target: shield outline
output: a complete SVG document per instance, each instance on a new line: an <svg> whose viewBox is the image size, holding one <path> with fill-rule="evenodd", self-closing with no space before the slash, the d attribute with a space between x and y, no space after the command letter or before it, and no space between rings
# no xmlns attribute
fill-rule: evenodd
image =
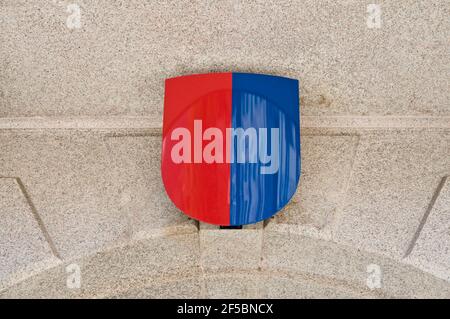
<svg viewBox="0 0 450 319"><path fill-rule="evenodd" d="M208 223L222 226L252 224L268 218L274 215L286 205L294 195L300 179L301 168L300 121L300 105L298 80L270 75L246 73L207 73L205 74L195 74L166 79L165 90L163 132L163 141L161 159L161 172L165 190L168 196L178 209L188 216L197 220ZM263 82L271 81L276 90L291 98L286 106L291 109L291 121L295 127L298 139L296 150L298 165L295 174L295 187L291 185L290 190L276 210L263 212L258 216L254 216L250 219L236 221L232 222L230 207L233 201L231 193L232 183L228 181L228 188L226 192L223 186L214 188L214 182L207 196L196 193L198 189L194 188L194 184L185 185L181 179L178 187L169 182L172 174L173 170L167 170L167 155L170 147L167 142L169 133L173 130L179 118L193 118L189 114L193 108L202 108L202 103L194 104L203 99L212 100L207 97L219 91L225 92L225 97L219 95L218 99L233 116L233 92L241 90L245 94L250 92L254 95L254 88L249 88L248 83L261 92L261 88L268 84ZM206 198L212 196L213 200L217 200L218 196L214 196L214 192L221 191L222 198L226 193L226 201L219 201L219 205L208 206ZM244 79L239 88L232 85L238 83L237 79ZM228 215L229 218L217 218L219 214ZM228 171L224 170L225 174L218 174L223 177L230 172L231 167ZM261 80L260 86L252 84ZM228 127L232 127L232 117L231 119ZM220 178L213 178L220 184ZM263 96L263 94L256 92L259 96ZM191 165L206 165L192 163ZM228 99L226 91L230 95ZM194 199L188 199L193 195ZM209 113L212 108L208 108ZM200 111L200 116L204 112ZM182 195L178 197L177 193Z"/></svg>

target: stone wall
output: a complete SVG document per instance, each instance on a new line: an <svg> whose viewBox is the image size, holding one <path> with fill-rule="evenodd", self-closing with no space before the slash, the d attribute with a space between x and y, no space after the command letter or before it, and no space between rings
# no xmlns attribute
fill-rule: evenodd
<svg viewBox="0 0 450 319"><path fill-rule="evenodd" d="M367 5L375 1L236 1L116 1L0 0L0 245L0 297L368 297L450 297L450 56L448 52L450 34L449 1L377 1L382 14L379 28L368 23ZM165 77L213 71L259 72L300 79L302 141L302 177L295 197L274 219L238 230L219 229L190 220L177 210L166 196L160 177L161 126ZM67 281L73 267L80 270L81 287L69 288Z"/></svg>

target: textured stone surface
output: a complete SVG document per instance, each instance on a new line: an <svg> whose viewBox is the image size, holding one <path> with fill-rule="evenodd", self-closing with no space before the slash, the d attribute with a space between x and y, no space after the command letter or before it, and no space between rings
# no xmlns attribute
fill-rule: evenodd
<svg viewBox="0 0 450 319"><path fill-rule="evenodd" d="M13 177L0 180L0 212L4 222L0 225L0 297L101 297L124 298L255 297L334 298L431 297L450 298L449 247L449 183L447 178L434 203L433 196L444 177L450 175L450 115L448 81L450 58L448 51L450 2L443 0L419 1L382 1L381 28L367 28L367 3L355 0L286 1L188 1L34 0L0 0L0 176ZM186 74L221 71L260 72L300 79L302 124L302 175L299 190L284 211L264 225L245 227L241 230L224 230L191 221L175 208L166 195L160 177L161 126L165 78ZM68 289L66 265L81 266L81 289ZM68 27L68 4L80 5L81 28ZM368 266L380 267L381 288L370 289Z"/></svg>
<svg viewBox="0 0 450 319"><path fill-rule="evenodd" d="M150 285L154 280L168 277L176 279L181 279L185 277L189 277L200 272L199 263L199 257L198 234L191 234L159 237L141 242L115 250L110 253L104 253L98 254L86 262L82 263L83 279L84 283L82 287L84 295L109 296L112 291L123 290L134 287Z"/></svg>
<svg viewBox="0 0 450 319"><path fill-rule="evenodd" d="M358 140L358 136L331 136L303 135L301 140L302 170L299 186L291 201L285 208L276 218L277 222L281 223L310 225L319 229L323 228L336 212L342 202L347 187L356 148Z"/></svg>
<svg viewBox="0 0 450 319"><path fill-rule="evenodd" d="M365 289L352 287L343 282L335 281L331 279L321 278L316 276L299 275L279 274L279 271L271 274L266 274L263 278L261 284L261 298L318 298L322 299L339 298L380 298L380 295L375 293L370 292Z"/></svg>
<svg viewBox="0 0 450 319"><path fill-rule="evenodd" d="M106 296L109 298L113 298L140 299L144 298L157 299L165 298L176 299L189 299L202 297L202 280L198 277L181 280L178 279L170 281L154 282L144 287L137 288L133 288L121 292L112 296Z"/></svg>
<svg viewBox="0 0 450 319"><path fill-rule="evenodd" d="M141 137L113 137L109 134L69 133L60 132L46 133L12 133L2 132L0 136L2 151L0 155L0 174L6 176L20 176L28 189L32 200L55 243L57 249L63 258L70 258L96 251L128 240L163 234L196 231L195 225L173 206L167 198L159 176L160 156L160 137L145 136Z"/></svg>
<svg viewBox="0 0 450 319"><path fill-rule="evenodd" d="M326 278L322 278L315 276L292 274L278 271L274 272L264 271L249 271L245 273L237 272L224 274L216 276L206 276L204 279L208 298L309 298L376 298L380 296L363 288L350 287L345 283Z"/></svg>
<svg viewBox="0 0 450 319"><path fill-rule="evenodd" d="M314 281L320 282L333 280L355 291L360 291L362 297L370 292L385 297L414 298L427 297L450 298L450 283L423 272L417 269L377 255L357 250L330 242L282 232L265 232L263 252L263 270L278 273L284 272L303 275L315 276ZM381 288L371 290L367 283L372 278L371 265L377 265L381 271ZM281 290L285 283L289 287L289 281L278 284ZM328 283L328 288L334 285ZM353 292L350 296L354 296Z"/></svg>
<svg viewBox="0 0 450 319"><path fill-rule="evenodd" d="M136 239L154 235L156 229L164 228L169 233L172 228L178 227L181 231L182 226L187 231L193 231L197 229L193 221L189 219L175 207L166 194L162 181L160 168L161 136L156 134L145 133L135 135L131 134L127 135L116 134L108 135L105 140L111 153L111 158L115 160L118 173L118 180L120 208L121 212L128 217L132 235Z"/></svg>
<svg viewBox="0 0 450 319"><path fill-rule="evenodd" d="M41 270L53 264L33 268L34 262L23 258L25 270L15 263L6 265L3 272L12 279L11 284L33 275L3 292L2 297L25 296L58 297L166 297L170 296L239 297L272 296L288 297L449 297L449 284L431 274L447 279L446 221L448 184L446 180L426 221L411 255L406 259L402 259L415 234L437 187L450 168L448 154L450 136L446 130L396 130L359 132L360 136L336 133L304 136L304 175L314 174L309 181L305 179L306 195L290 205L284 214L272 220L264 230L262 223L238 230L223 229L201 223L199 234L194 223L173 207L164 192L159 173L160 135L152 130L91 132L53 131L1 131L0 176L20 176L32 202L59 254L66 260L64 265L38 274L33 269ZM68 275L64 266L71 263L79 264L82 274L82 289L67 289L66 282ZM383 275L382 288L373 290L367 287L367 267L372 264L379 265ZM6 196L3 205L27 202L23 197L18 201ZM10 233L17 227L14 220L2 230ZM332 236L322 236L324 221ZM23 252L17 240L10 251ZM313 226L317 233L307 231L299 226ZM21 261L20 253L13 253L12 260ZM317 202L314 195L323 193L323 201ZM42 254L38 248L25 257ZM310 222L305 222L303 213L307 214ZM22 273L19 277L11 277L12 273ZM13 195L23 196L14 190Z"/></svg>
<svg viewBox="0 0 450 319"><path fill-rule="evenodd" d="M0 294L0 298L16 298L20 297L47 298L102 297L120 297L127 292L132 296L140 293L154 297L167 297L170 292L170 283L164 289L164 282L175 282L185 280L187 285L191 277L198 277L200 270L198 260L198 234L187 234L154 238L131 245L119 247L69 262L64 265L49 270L20 283L11 289L7 290ZM67 265L79 265L81 272L80 289L69 289L67 285L69 274L66 270ZM183 293L175 291L171 294Z"/></svg>
<svg viewBox="0 0 450 319"><path fill-rule="evenodd" d="M12 282L25 278L46 268L56 264L58 260L51 250L50 246L23 193L16 179L12 178L4 178L0 177L0 216L1 220L0 229L0 290Z"/></svg>
<svg viewBox="0 0 450 319"><path fill-rule="evenodd" d="M0 298L28 297L53 298L98 297L118 298L133 297L165 298L169 297L190 298L202 297L217 298L268 298L384 298L388 297L405 298L450 298L450 283L423 272L418 269L393 260L333 243L291 234L269 231L264 235L264 261L260 270L222 270L204 269L201 265L199 251L199 239L197 234L181 235L153 238L70 262L81 267L81 289L68 289L66 283L68 276L65 265L48 270L26 280L0 293ZM380 288L371 289L367 284L371 275L367 267L373 265L379 266L381 275Z"/></svg>
<svg viewBox="0 0 450 319"><path fill-rule="evenodd" d="M382 2L382 24L380 29L367 28L367 2L352 0L338 2L330 0L312 1L279 1L272 3L260 1L187 1L151 2L134 0L125 2L104 0L98 1L82 0L74 2L81 8L81 29L70 29L66 22L71 13L67 12L68 1L48 1L2 0L1 4L0 53L0 116L107 115L149 115L161 120L164 78L172 76L191 73L232 70L271 73L300 78L302 97L302 113L307 114L449 114L448 66L450 62L447 52L449 28L447 21L450 3L444 0L421 2L410 0L397 1L391 0Z"/></svg>
<svg viewBox="0 0 450 319"><path fill-rule="evenodd" d="M29 191L30 197L55 243L57 249L63 258L74 257L109 246L127 238L128 234L128 222L125 216L119 211L118 192L117 187L114 183L117 178L111 156L102 139L97 136L81 134L70 135L62 133L51 134L41 133L13 133L3 132L0 136L2 151L0 155L0 175L19 176Z"/></svg>
<svg viewBox="0 0 450 319"><path fill-rule="evenodd" d="M427 271L434 273L447 280L450 281L450 178L446 177L443 181L442 189L438 190L439 193L422 230L421 231L409 258L414 264Z"/></svg>
<svg viewBox="0 0 450 319"><path fill-rule="evenodd" d="M450 169L450 157L448 156L450 147L450 136L448 132L425 132L404 131L400 132L383 133L377 132L364 135L361 139L356 158L346 202L342 212L337 219L334 225L335 233L334 240L369 251L382 253L395 258L403 257L417 229L438 184Z"/></svg>
<svg viewBox="0 0 450 319"><path fill-rule="evenodd" d="M229 271L233 269L256 269L260 266L262 243L262 236L263 232L261 223L255 225L247 226L240 230L230 229L219 229L219 227L200 223L200 238L201 260L202 268L208 271Z"/></svg>
<svg viewBox="0 0 450 319"><path fill-rule="evenodd" d="M205 283L206 298L224 298L228 299L241 298L247 299L248 298L259 298L259 286L262 278L260 272L247 271L243 273L238 271L213 275L206 275L203 279ZM211 273L215 273L213 270Z"/></svg>

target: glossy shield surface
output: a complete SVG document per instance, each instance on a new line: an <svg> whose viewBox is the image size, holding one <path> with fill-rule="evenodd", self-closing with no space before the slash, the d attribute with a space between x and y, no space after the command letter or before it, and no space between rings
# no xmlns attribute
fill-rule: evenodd
<svg viewBox="0 0 450 319"><path fill-rule="evenodd" d="M279 156L278 171L273 174L261 174L261 167L265 165L260 160L256 163L231 163L231 191L230 224L235 225L254 223L269 218L286 205L294 193L296 189L300 174L300 147L298 81L280 77L250 74L238 74L233 74L232 113L232 126L236 128L241 127L245 129L253 127L257 129L262 128L279 128ZM267 138L267 150L272 150L271 139ZM234 152L238 151L235 146Z"/></svg>
<svg viewBox="0 0 450 319"><path fill-rule="evenodd" d="M166 80L163 132L162 165L162 176L166 191L175 205L186 214L195 219L218 225L229 225L230 221L229 215L230 165L226 163L194 163L194 156L192 149L198 140L194 141L194 120L199 119L203 120L203 128L216 127L220 129L225 137L226 128L231 126L231 74L205 74L180 77ZM191 163L174 163L171 158L171 150L178 141L172 141L171 136L174 129L180 127L187 128L191 133ZM206 140L201 142L203 147L207 144Z"/></svg>
<svg viewBox="0 0 450 319"><path fill-rule="evenodd" d="M178 77L166 80L163 130L162 169L162 177L167 193L174 204L188 216L201 221L218 225L239 225L255 223L270 217L286 205L295 192L300 175L300 137L298 80L266 75L238 73L214 73ZM190 133L180 136L180 128L186 129ZM183 161L173 159L174 154L182 156ZM213 154L214 161L208 160L207 154ZM250 150L255 150L257 155L253 158ZM242 133L242 141L237 133Z"/></svg>

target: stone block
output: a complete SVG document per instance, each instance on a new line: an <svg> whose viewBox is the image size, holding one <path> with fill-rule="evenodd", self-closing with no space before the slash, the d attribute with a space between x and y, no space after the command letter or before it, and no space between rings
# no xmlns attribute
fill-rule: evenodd
<svg viewBox="0 0 450 319"><path fill-rule="evenodd" d="M59 260L55 255L39 223L38 218L29 203L16 178L8 178L0 177L0 217L2 221L0 225L0 290L16 282L27 278L47 268L58 264Z"/></svg>
<svg viewBox="0 0 450 319"><path fill-rule="evenodd" d="M262 232L262 223L254 225L244 226L243 229L219 229L219 227L200 223L200 238L201 264L203 269L208 272L214 272L244 269L251 270L259 269L261 259Z"/></svg>

